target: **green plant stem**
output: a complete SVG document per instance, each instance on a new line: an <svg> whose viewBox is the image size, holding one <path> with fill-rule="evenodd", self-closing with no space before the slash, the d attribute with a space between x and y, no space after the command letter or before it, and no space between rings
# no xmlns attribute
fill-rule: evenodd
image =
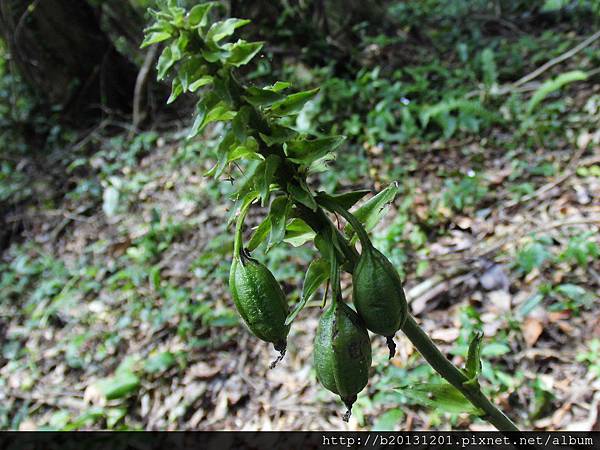
<svg viewBox="0 0 600 450"><path fill-rule="evenodd" d="M330 280L331 292L332 304L336 305L338 301L341 301L341 296L340 273L339 266L337 258L332 258L330 270Z"/></svg>
<svg viewBox="0 0 600 450"><path fill-rule="evenodd" d="M365 229L358 219L348 211L343 208L334 201L329 199L326 195L319 195L316 200L328 210L339 214L349 223L357 234L363 248L370 246L372 246L372 244Z"/></svg>
<svg viewBox="0 0 600 450"><path fill-rule="evenodd" d="M475 406L484 411L486 415L486 419L500 431L519 431L515 424L484 395L480 388L472 387L466 387L464 383L469 381L465 374L456 367L444 356L433 342L417 323L413 317L409 315L402 328L402 330L428 363L445 379L457 389Z"/></svg>
<svg viewBox="0 0 600 450"><path fill-rule="evenodd" d="M240 211L236 223L234 245L234 253L235 257L239 257L243 250L243 236L242 231L245 218L248 212L252 202L248 202Z"/></svg>
<svg viewBox="0 0 600 450"><path fill-rule="evenodd" d="M297 213L298 217L305 221L317 234L329 228L336 234L337 240L340 244L342 250L346 259L347 264L343 264L342 268L349 273L352 273L355 263L358 259L359 255L355 248L349 244L343 235L339 231L320 207L315 212L305 206L296 202Z"/></svg>

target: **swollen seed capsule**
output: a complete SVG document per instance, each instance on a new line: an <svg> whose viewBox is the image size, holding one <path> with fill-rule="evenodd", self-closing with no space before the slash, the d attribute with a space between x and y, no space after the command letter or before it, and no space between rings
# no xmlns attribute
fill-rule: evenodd
<svg viewBox="0 0 600 450"><path fill-rule="evenodd" d="M360 257L353 274L353 289L354 303L358 313L363 320L367 328L374 333L387 337L388 346L390 350L390 359L395 355L395 345L393 341L394 334L403 326L408 314L408 306L398 273L388 259L380 252L371 245L366 245Z"/></svg>
<svg viewBox="0 0 600 450"><path fill-rule="evenodd" d="M284 294L279 284L267 267L250 257L244 251L240 254L235 256L230 271L229 285L235 305L240 315L253 334L263 341L273 343L275 348L282 355L270 366L272 367L284 356L286 348L286 341L289 330L289 326L284 325L288 312L288 305Z"/></svg>
<svg viewBox="0 0 600 450"><path fill-rule="evenodd" d="M349 420L352 406L355 401L359 392L363 390L368 381L368 373L371 363L371 347L368 333L359 316L348 306L341 301L335 301L321 316L315 339L314 360L317 378L324 387L333 393L338 394L348 409L344 417L345 422Z"/></svg>

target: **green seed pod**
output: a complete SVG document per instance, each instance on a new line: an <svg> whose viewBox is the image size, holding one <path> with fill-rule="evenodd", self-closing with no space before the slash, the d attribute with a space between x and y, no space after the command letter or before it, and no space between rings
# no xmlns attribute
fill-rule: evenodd
<svg viewBox="0 0 600 450"><path fill-rule="evenodd" d="M371 363L371 347L368 333L359 316L348 306L341 301L335 301L321 316L315 339L314 354L314 361L318 380L328 390L339 395L349 410L344 416L344 420L348 421L353 403L357 400L357 394L364 389L368 381L368 373Z"/></svg>
<svg viewBox="0 0 600 450"><path fill-rule="evenodd" d="M353 289L354 303L359 314L364 321L367 328L374 333L382 335L388 338L388 345L390 349L390 359L395 354L395 345L392 338L396 332L403 326L408 314L408 306L399 276L397 272L386 256L369 244L364 247L353 274Z"/></svg>
<svg viewBox="0 0 600 450"><path fill-rule="evenodd" d="M230 274L230 288L234 302L238 311L250 330L259 338L265 341L273 343L277 351L284 351L286 346L286 339L290 328L284 324L288 313L288 307L285 295L277 281L267 267L250 257L244 255L239 258L235 258L232 264Z"/></svg>
<svg viewBox="0 0 600 450"><path fill-rule="evenodd" d="M396 346L393 340L393 336L403 325L408 315L408 306L398 273L388 259L373 246L362 224L350 213L326 195L321 195L319 199L320 203L331 211L341 214L350 224L359 237L363 250L353 271L353 300L359 315L364 322L368 330L386 337L391 359L394 355Z"/></svg>
<svg viewBox="0 0 600 450"><path fill-rule="evenodd" d="M241 226L247 210L239 215L233 261L230 269L229 286L237 311L253 334L263 341L273 343L276 350L280 352L280 357L270 365L272 369L281 358L285 355L287 337L290 327L284 324L288 314L288 305L284 294L279 284L267 267L251 257L243 248L241 241Z"/></svg>

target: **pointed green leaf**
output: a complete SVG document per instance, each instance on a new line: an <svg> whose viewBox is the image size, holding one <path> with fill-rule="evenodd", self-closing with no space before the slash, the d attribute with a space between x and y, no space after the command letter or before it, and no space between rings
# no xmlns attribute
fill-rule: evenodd
<svg viewBox="0 0 600 450"><path fill-rule="evenodd" d="M219 102L219 99L214 92L211 91L204 95L201 100L198 101L196 105L196 116L192 127L188 136L188 138L192 138L199 134L202 130L204 126L206 117L209 111L213 109Z"/></svg>
<svg viewBox="0 0 600 450"><path fill-rule="evenodd" d="M469 379L477 379L481 372L481 346L483 337L483 333L479 330L474 331L471 337L465 369L466 374Z"/></svg>
<svg viewBox="0 0 600 450"><path fill-rule="evenodd" d="M531 114L536 107L538 105L550 94L561 89L564 86L573 82L586 80L588 78L588 74L580 70L576 70L560 74L560 75L545 82L535 91L528 104L527 109L527 114Z"/></svg>
<svg viewBox="0 0 600 450"><path fill-rule="evenodd" d="M206 73L206 69L205 64L202 58L194 56L195 57L189 57L184 60L180 66L178 73L178 78L180 79L182 86L184 90L188 90L190 84L196 80L201 77Z"/></svg>
<svg viewBox="0 0 600 450"><path fill-rule="evenodd" d="M207 33L205 40L208 42L217 43L223 39L233 34L237 28L241 27L251 22L245 19L230 18L223 21L216 22L212 25Z"/></svg>
<svg viewBox="0 0 600 450"><path fill-rule="evenodd" d="M208 21L208 14L211 9L215 4L215 2L209 2L196 5L189 11L188 18L188 24L193 28L197 28L206 26Z"/></svg>
<svg viewBox="0 0 600 450"><path fill-rule="evenodd" d="M270 217L267 216L261 223L254 232L251 238L246 247L250 253L251 252L254 251L260 244L266 240L270 233L272 224L271 223Z"/></svg>
<svg viewBox="0 0 600 450"><path fill-rule="evenodd" d="M232 146L230 151L228 155L227 162L232 162L239 159L247 159L262 160L263 158L258 152L258 145L256 141L253 137L249 137L244 144L240 145L236 145Z"/></svg>
<svg viewBox="0 0 600 450"><path fill-rule="evenodd" d="M207 62L213 63L224 60L229 56L229 52L220 48L215 49L202 49L202 56Z"/></svg>
<svg viewBox="0 0 600 450"><path fill-rule="evenodd" d="M281 161L277 155L270 155L263 161L261 170L259 173L258 186L259 184L258 190L260 194L262 207L263 206L268 203L270 195L270 187L274 179L274 175Z"/></svg>
<svg viewBox="0 0 600 450"><path fill-rule="evenodd" d="M359 190L346 193L331 195L326 195L326 197L335 202L343 208L349 210L353 206L366 195L370 193L370 190ZM319 193L319 196L323 195L323 193Z"/></svg>
<svg viewBox="0 0 600 450"><path fill-rule="evenodd" d="M511 352L511 348L507 345L503 343L498 342L494 342L486 345L482 347L481 354L482 357L489 357L491 358L500 356Z"/></svg>
<svg viewBox="0 0 600 450"><path fill-rule="evenodd" d="M394 431L396 428L402 421L405 415L402 409L398 408L394 408L384 413L379 415L373 425L371 431Z"/></svg>
<svg viewBox="0 0 600 450"><path fill-rule="evenodd" d="M316 96L319 91L319 87L315 89L296 93L288 96L284 99L272 105L269 111L278 116L284 116L298 113L303 108L304 104Z"/></svg>
<svg viewBox="0 0 600 450"><path fill-rule="evenodd" d="M395 390L402 393L417 405L425 405L445 412L454 413L467 413L480 416L484 412L471 404L464 396L461 392L448 383L444 382L440 383L426 383L397 388Z"/></svg>
<svg viewBox="0 0 600 450"><path fill-rule="evenodd" d="M105 410L100 407L91 407L76 418L71 422L63 427L61 431L73 431L78 430L84 427L88 426L88 427L97 421L105 417Z"/></svg>
<svg viewBox="0 0 600 450"><path fill-rule="evenodd" d="M169 32L162 31L158 31L147 34L145 38L140 47L140 48L144 48L151 45L164 41L172 37Z"/></svg>
<svg viewBox="0 0 600 450"><path fill-rule="evenodd" d="M171 44L174 57L177 61L182 59L186 53L189 42L189 36L185 33L181 33L177 40Z"/></svg>
<svg viewBox="0 0 600 450"><path fill-rule="evenodd" d="M171 46L165 48L161 54L157 63L157 80L163 80L171 67L173 66L176 61L172 53Z"/></svg>
<svg viewBox="0 0 600 450"><path fill-rule="evenodd" d="M229 154L231 150L235 145L235 138L233 133L229 132L222 140L218 147L217 152L218 158L217 162L210 170L205 173L205 176L219 178L227 166Z"/></svg>
<svg viewBox="0 0 600 450"><path fill-rule="evenodd" d="M296 180L296 183L292 182L288 183L288 191L292 196L295 200L314 211L316 211L318 206L313 196L305 182L302 180Z"/></svg>
<svg viewBox="0 0 600 450"><path fill-rule="evenodd" d="M263 42L248 42L241 40L234 44L228 49L230 53L226 60L225 59L225 64L231 65L235 67L239 67L246 64L253 59L256 54L261 50L263 46Z"/></svg>
<svg viewBox="0 0 600 450"><path fill-rule="evenodd" d="M222 102L221 102L208 112L203 124L203 127L212 122L219 121L228 121L234 118L236 113L231 110L229 106Z"/></svg>
<svg viewBox="0 0 600 450"><path fill-rule="evenodd" d="M240 178L236 180L235 185L237 189L232 194L231 198L237 201L258 188L258 181L261 167L264 161L256 161L252 160L247 165L246 169Z"/></svg>
<svg viewBox="0 0 600 450"><path fill-rule="evenodd" d="M106 413L106 423L108 428L110 429L114 428L117 423L126 416L127 412L128 412L127 408L109 408L105 411Z"/></svg>
<svg viewBox="0 0 600 450"><path fill-rule="evenodd" d="M302 310L313 295L322 284L329 279L330 269L330 263L326 259L319 258L312 261L307 270L303 285L302 293L300 300L293 310L286 319L285 325L292 323L300 311Z"/></svg>
<svg viewBox="0 0 600 450"><path fill-rule="evenodd" d="M262 133L258 133L262 139L269 147L275 145L284 143L296 137L299 134L294 130L284 126L276 125L271 126L271 132L267 135Z"/></svg>
<svg viewBox="0 0 600 450"><path fill-rule="evenodd" d="M228 214L227 227L229 227L236 220L238 212L245 208L250 204L255 201L258 197L258 193L259 192L255 191L248 192L240 198L240 197L237 198L235 206L231 210L229 216Z"/></svg>
<svg viewBox="0 0 600 450"><path fill-rule="evenodd" d="M270 206L269 218L271 222L271 228L267 248L267 252L274 246L283 241L285 234L287 220L291 205L288 196L281 196L274 199Z"/></svg>
<svg viewBox="0 0 600 450"><path fill-rule="evenodd" d="M144 364L144 372L154 374L166 371L167 370L176 364L175 354L167 351L153 355L146 360Z"/></svg>
<svg viewBox="0 0 600 450"><path fill-rule="evenodd" d="M213 106L208 105L203 100L198 105L198 109L197 116L190 132L188 138L194 137L203 131L203 130L209 123L217 121L228 121L234 118L236 114L225 102L219 102Z"/></svg>
<svg viewBox="0 0 600 450"><path fill-rule="evenodd" d="M329 238L329 234L322 232L316 234L314 239L314 243L319 252L325 260L330 261L332 260L334 253L335 255L335 250L331 241Z"/></svg>
<svg viewBox="0 0 600 450"><path fill-rule="evenodd" d="M207 108L203 101L197 102L196 111L196 116L193 124L188 135L188 139L192 138L196 136L201 132L201 128L207 113Z"/></svg>
<svg viewBox="0 0 600 450"><path fill-rule="evenodd" d="M232 130L239 142L243 142L246 140L247 134L248 123L250 114L250 107L244 105L238 112L232 122Z"/></svg>
<svg viewBox="0 0 600 450"><path fill-rule="evenodd" d="M170 96L167 101L167 104L170 104L174 102L183 92L183 87L182 85L179 77L177 77L172 80L172 87Z"/></svg>
<svg viewBox="0 0 600 450"><path fill-rule="evenodd" d="M364 225L364 226L367 231L372 230L381 220L386 214L388 205L394 200L399 190L397 183L393 183L370 199L352 214ZM351 237L354 236L354 232L348 224L345 228L346 234Z"/></svg>
<svg viewBox="0 0 600 450"><path fill-rule="evenodd" d="M286 96L270 89L263 89L254 87L250 87L246 89L246 94L247 94L244 98L251 104L256 107L265 106L269 106L285 98Z"/></svg>
<svg viewBox="0 0 600 450"><path fill-rule="evenodd" d="M315 233L309 225L302 220L298 218L293 218L288 224L286 228L286 234L284 240L284 242L288 243L295 247L298 247L305 244L305 243L313 240L315 236Z"/></svg>
<svg viewBox="0 0 600 450"><path fill-rule="evenodd" d="M268 88L269 89L275 92L279 92L288 88L291 86L291 83L287 82L276 81L273 85Z"/></svg>
<svg viewBox="0 0 600 450"><path fill-rule="evenodd" d="M345 136L335 136L325 138L310 140L300 140L288 142L286 148L286 153L289 159L294 162L299 164L308 166L313 162L321 158L334 151L342 145L345 139Z"/></svg>
<svg viewBox="0 0 600 450"><path fill-rule="evenodd" d="M140 380L135 374L126 371L122 371L111 377L105 378L97 381L93 386L108 400L112 400L122 398L136 391L140 385Z"/></svg>
<svg viewBox="0 0 600 450"><path fill-rule="evenodd" d="M190 84L188 88L190 92L194 92L198 89L213 82L213 77L208 75L204 75L199 78Z"/></svg>

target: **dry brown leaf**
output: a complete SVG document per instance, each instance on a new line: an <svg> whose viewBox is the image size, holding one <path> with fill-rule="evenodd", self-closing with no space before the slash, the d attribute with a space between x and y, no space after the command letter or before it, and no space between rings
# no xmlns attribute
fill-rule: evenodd
<svg viewBox="0 0 600 450"><path fill-rule="evenodd" d="M556 311L554 312L549 312L548 315L548 320L552 323L554 323L569 318L571 314L567 311Z"/></svg>
<svg viewBox="0 0 600 450"><path fill-rule="evenodd" d="M539 320L533 317L529 317L525 319L525 320L521 328L522 328L523 335L526 342L530 347L535 345L541 334L543 333L544 329L543 323Z"/></svg>
<svg viewBox="0 0 600 450"><path fill-rule="evenodd" d="M223 419L227 416L228 412L228 393L226 390L222 390L219 394L217 399L216 404L210 419L211 423L217 422Z"/></svg>
<svg viewBox="0 0 600 450"><path fill-rule="evenodd" d="M512 297L509 293L503 290L496 290L488 293L489 301L501 312L506 312L510 311L511 307L511 303Z"/></svg>
<svg viewBox="0 0 600 450"><path fill-rule="evenodd" d="M456 341L460 334L459 330L455 328L447 328L445 329L438 329L434 330L431 334L431 338L435 340L451 343Z"/></svg>
<svg viewBox="0 0 600 450"><path fill-rule="evenodd" d="M465 230L472 228L473 222L472 218L464 216L457 216L454 221L455 223L460 229Z"/></svg>
<svg viewBox="0 0 600 450"><path fill-rule="evenodd" d="M33 420L29 419L24 419L19 425L19 431L37 431L37 429L38 429L36 424Z"/></svg>
<svg viewBox="0 0 600 450"><path fill-rule="evenodd" d="M560 330L564 333L568 335L572 334L576 328L573 325L566 321L560 321L556 322Z"/></svg>
<svg viewBox="0 0 600 450"><path fill-rule="evenodd" d="M526 275L525 280L526 283L531 283L540 276L540 272L538 268L534 268L533 270Z"/></svg>
<svg viewBox="0 0 600 450"><path fill-rule="evenodd" d="M571 403L567 403L560 408L552 415L552 423L555 429L560 429L566 426L571 420L573 416L569 412L571 408Z"/></svg>
<svg viewBox="0 0 600 450"><path fill-rule="evenodd" d="M484 423L475 423L469 425L469 430L477 432L490 432L497 431L497 430L493 425Z"/></svg>
<svg viewBox="0 0 600 450"><path fill-rule="evenodd" d="M221 365L215 362L211 365L203 361L201 361L189 367L187 371L186 376L184 382L189 382L195 378L204 379L208 379L213 377L217 375L222 369Z"/></svg>

